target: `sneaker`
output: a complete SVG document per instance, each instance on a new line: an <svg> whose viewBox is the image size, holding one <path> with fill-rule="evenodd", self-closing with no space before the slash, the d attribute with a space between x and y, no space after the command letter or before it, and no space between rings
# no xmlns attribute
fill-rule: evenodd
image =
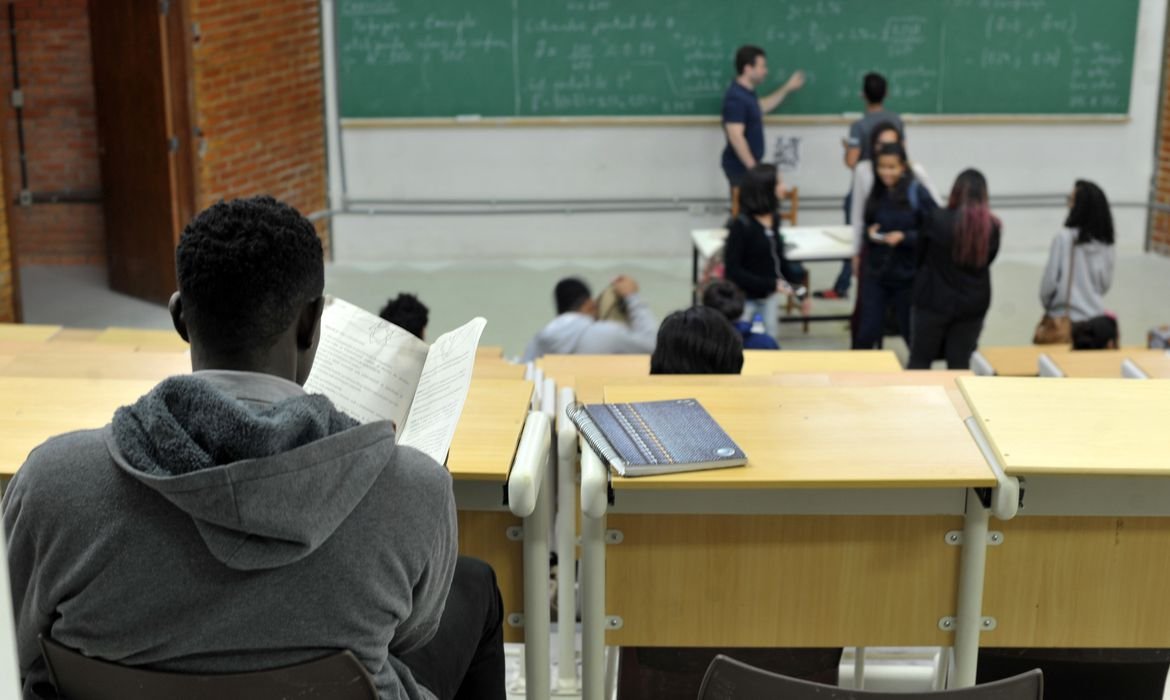
<svg viewBox="0 0 1170 700"><path fill-rule="evenodd" d="M848 293L842 294L833 289L814 291L814 297L819 299L836 300L844 300L848 298Z"/></svg>

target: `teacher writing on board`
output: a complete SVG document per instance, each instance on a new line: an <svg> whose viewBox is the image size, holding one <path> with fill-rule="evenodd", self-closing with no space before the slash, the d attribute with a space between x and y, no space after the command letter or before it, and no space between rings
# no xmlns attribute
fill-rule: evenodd
<svg viewBox="0 0 1170 700"><path fill-rule="evenodd" d="M789 94L801 88L805 82L804 71L796 71L783 86L762 98L757 96L756 88L764 82L768 72L765 51L757 46L745 45L738 49L735 56L736 77L725 94L722 112L722 121L727 143L722 155L722 167L731 188L731 203L732 217L738 214L737 190L740 180L749 169L755 166L764 154L765 147L763 125L763 115L776 109Z"/></svg>

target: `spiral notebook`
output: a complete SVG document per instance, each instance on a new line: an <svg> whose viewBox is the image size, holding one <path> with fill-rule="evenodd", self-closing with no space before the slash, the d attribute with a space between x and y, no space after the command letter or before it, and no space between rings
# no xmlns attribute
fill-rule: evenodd
<svg viewBox="0 0 1170 700"><path fill-rule="evenodd" d="M566 410L567 415L599 457L621 476L631 477L740 466L747 464L747 457L696 399L683 399L664 401L634 403L571 405Z"/></svg>

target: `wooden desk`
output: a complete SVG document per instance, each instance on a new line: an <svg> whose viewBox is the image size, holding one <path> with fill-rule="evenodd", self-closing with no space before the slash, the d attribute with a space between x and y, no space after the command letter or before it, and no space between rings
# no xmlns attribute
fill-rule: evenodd
<svg viewBox="0 0 1170 700"><path fill-rule="evenodd" d="M960 418L965 419L972 414L957 384L958 378L973 376L970 371L951 371L906 371L887 373L875 373L845 372L825 375L828 386L851 387L901 386L938 386L943 388Z"/></svg>
<svg viewBox="0 0 1170 700"><path fill-rule="evenodd" d="M172 330L140 329L132 328L110 327L96 336L95 342L104 344L123 345L129 345L141 350L162 351L174 350L180 352L189 350L189 345Z"/></svg>
<svg viewBox="0 0 1170 700"><path fill-rule="evenodd" d="M629 479L613 477L614 501L606 518L606 530L621 532L621 542L606 547L605 612L622 618L620 629L609 628L608 644L657 646L809 646L949 644L950 635L937 624L955 608L959 549L944 545L944 533L961 528L965 488L993 484L994 479L941 387L749 387L656 385L607 387L606 401L635 401L696 397L750 456L747 467Z"/></svg>
<svg viewBox="0 0 1170 700"><path fill-rule="evenodd" d="M538 360L535 365L543 371L544 376L557 380L558 387L563 386L561 376L612 376L616 377L637 376L649 376L649 366L650 356L645 354L630 354L628 355L547 355Z"/></svg>
<svg viewBox="0 0 1170 700"><path fill-rule="evenodd" d="M48 340L57 333L62 330L62 326L50 325L40 325L5 323L0 323L0 340L10 341L43 342Z"/></svg>
<svg viewBox="0 0 1170 700"><path fill-rule="evenodd" d="M903 368L892 351L778 351L749 350L744 353L743 375L760 376L780 373L897 372ZM536 362L546 376L556 379L559 386L564 386L559 377L609 376L614 377L649 376L650 355L549 355Z"/></svg>
<svg viewBox="0 0 1170 700"><path fill-rule="evenodd" d="M57 352L57 345L49 343L45 352L15 356L11 361L0 365L0 376L17 377L43 377L109 379L135 379L161 381L165 377L191 373L191 359L186 353L166 352L160 353L140 352Z"/></svg>
<svg viewBox="0 0 1170 700"><path fill-rule="evenodd" d="M507 363L500 359L486 359L477 358L474 366L473 375L475 379L523 380L525 373L525 365Z"/></svg>
<svg viewBox="0 0 1170 700"><path fill-rule="evenodd" d="M982 633L984 646L1164 648L1170 645L1170 606L1163 583L1170 575L1170 470L1164 415L1170 396L1170 383L1152 381L1075 379L1043 380L964 378L958 382L994 452L1008 474L1027 477L1023 506L1016 518L992 525L1003 532L1003 545L989 548L983 614L997 619L996 629Z"/></svg>
<svg viewBox="0 0 1170 700"><path fill-rule="evenodd" d="M52 436L71 431L100 427L109 422L118 407L132 403L155 386L155 381L133 380L103 380L54 378L0 377L0 396L4 397L0 407L0 477L9 477L15 474L31 450Z"/></svg>
<svg viewBox="0 0 1170 700"><path fill-rule="evenodd" d="M477 358L482 359L503 359L503 348L500 346L479 346L477 349Z"/></svg>
<svg viewBox="0 0 1170 700"><path fill-rule="evenodd" d="M1084 350L1080 351L1066 350L1051 350L1046 353L1060 370L1066 378L1122 378L1121 365L1127 354L1119 350Z"/></svg>
<svg viewBox="0 0 1170 700"><path fill-rule="evenodd" d="M1039 354L1067 351L1070 347L1061 345L1045 346L1026 345L1024 346L994 347L981 347L977 350L988 360L998 376L1009 376L1032 377L1039 375L1038 362Z"/></svg>
<svg viewBox="0 0 1170 700"><path fill-rule="evenodd" d="M1150 350L1139 353L1130 352L1126 355L1152 379L1163 379L1170 378L1170 354L1163 350Z"/></svg>
<svg viewBox="0 0 1170 700"><path fill-rule="evenodd" d="M98 329L64 328L52 336L48 342L55 343L84 342L95 342L102 331Z"/></svg>

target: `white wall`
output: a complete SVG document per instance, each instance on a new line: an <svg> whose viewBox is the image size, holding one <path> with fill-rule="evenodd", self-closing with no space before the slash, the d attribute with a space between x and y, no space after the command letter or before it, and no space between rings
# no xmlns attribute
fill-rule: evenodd
<svg viewBox="0 0 1170 700"><path fill-rule="evenodd" d="M726 196L726 184L717 162L724 142L717 126L589 126L417 128L345 128L342 136L348 196L357 199L519 199L662 198L700 199ZM994 195L1052 195L1067 192L1078 176L1098 181L1116 205L1115 214L1121 249L1135 252L1144 246L1146 219L1145 209L1152 173L1167 0L1141 0L1129 121L1124 123L963 125L915 124L908 126L908 148L944 192L960 169L974 165L986 174ZM718 215L683 212L464 216L338 216L334 225L334 256L340 262L381 260L543 257L638 257L688 254L688 229L717 224ZM840 161L844 125L801 126L771 123L766 133L769 149L779 136L801 138L801 166L787 178L800 187L803 196L843 197L849 178ZM1065 213L1060 209L1003 209L1006 252L1028 253L1045 249ZM838 223L839 212L804 211L801 223Z"/></svg>

